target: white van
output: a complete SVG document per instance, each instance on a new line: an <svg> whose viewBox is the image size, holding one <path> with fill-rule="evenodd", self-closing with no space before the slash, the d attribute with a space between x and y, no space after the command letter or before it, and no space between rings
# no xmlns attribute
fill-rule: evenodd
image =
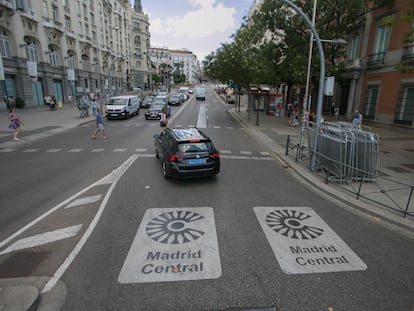
<svg viewBox="0 0 414 311"><path fill-rule="evenodd" d="M108 120L111 119L120 118L127 119L133 115L139 115L140 105L138 96L134 95L124 95L122 96L110 97L106 106L106 117Z"/></svg>
<svg viewBox="0 0 414 311"><path fill-rule="evenodd" d="M206 91L204 87L203 87L197 87L195 92L196 100L204 100L207 98L205 97Z"/></svg>

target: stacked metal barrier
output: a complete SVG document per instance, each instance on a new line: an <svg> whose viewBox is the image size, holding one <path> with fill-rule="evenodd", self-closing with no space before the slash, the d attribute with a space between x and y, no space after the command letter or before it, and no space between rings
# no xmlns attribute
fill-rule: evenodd
<svg viewBox="0 0 414 311"><path fill-rule="evenodd" d="M341 122L329 123L331 122L325 122L320 124L319 131L315 134L315 124L311 127L307 127L307 135L310 149L313 149L314 135L318 135L317 142L317 149L315 154L317 166L322 169L328 172L328 179L341 182L360 181L376 181L379 143L379 139L377 134L364 130L354 128L351 123Z"/></svg>

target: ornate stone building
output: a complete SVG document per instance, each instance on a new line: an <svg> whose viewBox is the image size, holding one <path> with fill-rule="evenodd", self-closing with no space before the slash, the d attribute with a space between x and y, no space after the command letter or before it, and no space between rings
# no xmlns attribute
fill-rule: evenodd
<svg viewBox="0 0 414 311"><path fill-rule="evenodd" d="M134 87L150 88L151 78L149 51L150 45L149 18L143 12L140 0L136 1L133 8L128 0L0 0L0 52L2 59L2 66L0 70L1 99L11 97L23 99L27 107L43 105L44 95L54 95L61 103L67 101L68 95L80 96L92 93L107 96L129 91Z"/></svg>

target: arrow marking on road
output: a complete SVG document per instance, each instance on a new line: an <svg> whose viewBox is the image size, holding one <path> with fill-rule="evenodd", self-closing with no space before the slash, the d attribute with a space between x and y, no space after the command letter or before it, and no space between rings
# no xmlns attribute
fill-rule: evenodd
<svg viewBox="0 0 414 311"><path fill-rule="evenodd" d="M14 243L10 246L1 252L0 251L0 255L6 254L11 252L43 245L46 244L65 239L75 236L78 233L82 226L82 224L77 225L44 233L39 234L19 240Z"/></svg>

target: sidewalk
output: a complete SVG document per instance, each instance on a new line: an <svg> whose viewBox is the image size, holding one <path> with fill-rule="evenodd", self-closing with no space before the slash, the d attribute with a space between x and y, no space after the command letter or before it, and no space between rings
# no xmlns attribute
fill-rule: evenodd
<svg viewBox="0 0 414 311"><path fill-rule="evenodd" d="M295 162L294 155L285 155L287 137L289 134L293 142L299 142L301 135L301 127L289 127L287 117L268 116L261 112L247 112L247 104L242 104L239 111L235 105L230 105L222 101L230 110L231 115L239 121L253 138L268 146L277 158L287 167L293 170L297 176L314 187L315 191L332 196L339 201L380 223L393 225L393 229L399 228L414 238L414 220L412 216L406 218L392 210L364 199L357 200L355 196L331 183L326 184L322 177L311 171L299 161ZM12 132L8 128L8 112L0 111L0 155L2 149L6 149L58 133L81 124L94 121L93 115L82 119L76 106L63 105L62 109L55 111L50 111L43 107L18 110L17 113L24 123L19 142L12 141ZM371 127L372 132L379 134L380 148L378 166L378 172L392 179L405 182L410 185L414 185L414 136L412 130L392 128L387 129L372 125L366 124ZM39 304L40 296L45 280L38 278L26 278L22 279L0 279L0 310L5 311L17 311L36 310ZM53 299L42 295L42 305L50 303L46 308L53 309ZM414 213L414 193L409 210ZM63 285L55 291L62 292ZM214 91L216 98L220 98ZM52 292L49 296L55 296Z"/></svg>

